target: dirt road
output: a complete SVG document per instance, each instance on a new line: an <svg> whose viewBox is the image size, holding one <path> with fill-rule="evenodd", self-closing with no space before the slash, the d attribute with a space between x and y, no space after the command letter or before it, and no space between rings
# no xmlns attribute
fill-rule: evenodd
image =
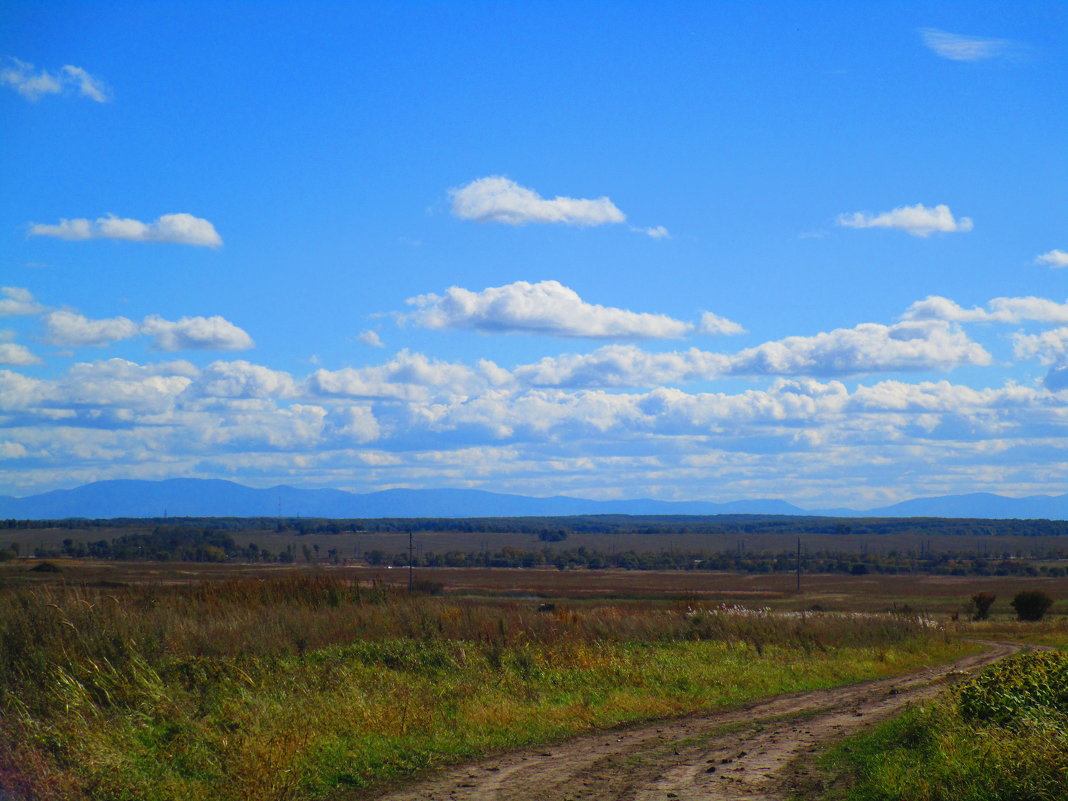
<svg viewBox="0 0 1068 801"><path fill-rule="evenodd" d="M907 703L939 692L941 680L959 671L969 671L1019 650L1012 644L990 643L988 651L950 664L926 669L910 675L828 690L780 696L740 710L587 735L549 748L516 752L441 772L428 780L379 796L380 801L643 801L730 799L784 801L817 781L806 777L802 756L824 741L832 740L892 714Z"/></svg>

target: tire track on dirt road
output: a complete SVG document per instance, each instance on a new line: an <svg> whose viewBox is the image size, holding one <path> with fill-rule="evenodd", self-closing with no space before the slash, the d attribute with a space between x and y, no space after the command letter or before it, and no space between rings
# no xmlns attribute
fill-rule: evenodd
<svg viewBox="0 0 1068 801"><path fill-rule="evenodd" d="M836 688L774 697L742 709L589 734L549 747L524 750L441 771L430 778L378 796L379 801L590 801L743 800L783 801L804 775L797 759L828 741L842 737L900 710L907 703L933 696L943 687L943 680L997 661L1020 649L1016 644L990 642L985 652L907 675Z"/></svg>

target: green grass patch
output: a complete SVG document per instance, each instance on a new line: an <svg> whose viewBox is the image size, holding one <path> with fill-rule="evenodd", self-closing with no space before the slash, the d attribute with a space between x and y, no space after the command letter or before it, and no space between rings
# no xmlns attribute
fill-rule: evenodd
<svg viewBox="0 0 1068 801"><path fill-rule="evenodd" d="M834 789L825 798L849 801L1062 801L1068 797L1068 652L1038 652L1016 656L999 662L930 703L908 709L902 715L836 747L823 758L822 767Z"/></svg>

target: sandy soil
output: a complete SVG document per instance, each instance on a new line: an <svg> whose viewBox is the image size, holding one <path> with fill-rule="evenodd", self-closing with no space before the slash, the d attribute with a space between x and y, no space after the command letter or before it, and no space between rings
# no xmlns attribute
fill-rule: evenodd
<svg viewBox="0 0 1068 801"><path fill-rule="evenodd" d="M736 799L778 801L805 796L820 785L817 777L809 773L804 757L822 745L895 713L907 703L936 694L946 681L1013 653L1018 645L990 642L987 651L946 665L929 668L909 675L828 690L781 696L739 710L587 735L549 748L516 752L441 772L429 779L377 796L382 801L662 801L669 799Z"/></svg>

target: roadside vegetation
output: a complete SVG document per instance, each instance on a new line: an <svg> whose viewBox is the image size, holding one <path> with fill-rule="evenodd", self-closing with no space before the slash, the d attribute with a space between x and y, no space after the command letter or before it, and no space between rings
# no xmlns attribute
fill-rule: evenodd
<svg viewBox="0 0 1068 801"><path fill-rule="evenodd" d="M206 581L175 585L75 586L56 579L0 588L0 795L29 800L336 799L383 781L492 751L551 741L592 728L742 704L756 697L859 681L954 658L974 646L951 641L941 629L917 615L781 612L680 602L556 602L436 597L314 573L293 572L274 578Z"/></svg>
<svg viewBox="0 0 1068 801"><path fill-rule="evenodd" d="M825 757L823 767L840 786L825 797L853 801L944 801L1062 801L1068 797L1068 651L1041 651L1018 655L991 666L929 704L911 709L901 716L837 747Z"/></svg>

